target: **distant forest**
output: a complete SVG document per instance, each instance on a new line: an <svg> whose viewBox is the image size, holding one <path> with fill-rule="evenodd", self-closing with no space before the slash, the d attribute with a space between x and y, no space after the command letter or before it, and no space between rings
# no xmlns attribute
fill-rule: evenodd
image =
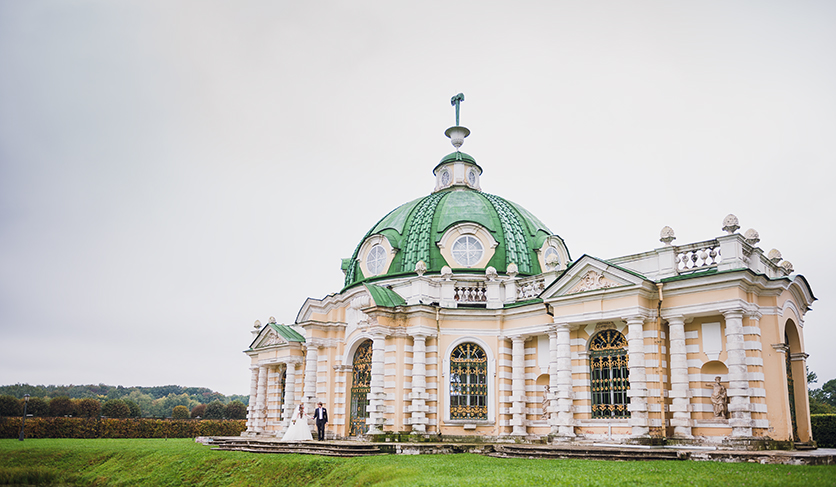
<svg viewBox="0 0 836 487"><path fill-rule="evenodd" d="M234 401L239 401L246 406L250 396L236 395L227 396L203 387L186 387L175 385L144 387L137 386L129 387L102 384L94 385L40 385L17 384L0 386L0 396L10 396L17 399L22 399L26 393L32 398L40 398L46 401L60 397L78 400L83 399L96 399L102 402L117 399L134 403L140 407L142 417L170 417L175 406L184 406L191 410L200 405L207 405L217 401L224 405L228 405Z"/></svg>

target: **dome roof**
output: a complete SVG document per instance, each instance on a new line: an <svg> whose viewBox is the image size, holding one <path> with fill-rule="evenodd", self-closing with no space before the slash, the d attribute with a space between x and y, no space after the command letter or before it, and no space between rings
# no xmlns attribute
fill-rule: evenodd
<svg viewBox="0 0 836 487"><path fill-rule="evenodd" d="M483 271L490 265L500 273L505 273L511 263L516 264L521 275L531 275L543 272L534 249L541 249L546 239L553 234L540 220L520 206L503 198L472 189L457 188L438 191L400 206L386 215L369 231L355 249L351 258L343 260L343 269L346 273L345 286L349 287L368 278L363 271L361 250L370 239L385 237L394 255L389 258L388 267L382 272L369 278L375 280L398 275L415 274L416 263L423 261L429 274L439 273L444 266L455 268L464 266L451 265L442 253L439 244L447 232L460 224L475 224L490 235L494 241L490 258L484 265L469 267L470 271Z"/></svg>

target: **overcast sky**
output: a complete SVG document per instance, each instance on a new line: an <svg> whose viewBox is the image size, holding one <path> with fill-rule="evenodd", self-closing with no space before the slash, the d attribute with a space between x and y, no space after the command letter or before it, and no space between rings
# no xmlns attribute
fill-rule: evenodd
<svg viewBox="0 0 836 487"><path fill-rule="evenodd" d="M0 383L206 386L225 394L249 393L248 348L254 319L292 323L306 297L320 298L341 288L340 258L349 257L364 234L389 210L434 189L433 168L452 148L443 133L455 120L449 97L465 92L460 121L472 131L463 148L483 166L482 188L526 207L566 241L573 259L585 254L609 258L658 248L660 228L671 225L681 244L719 237L726 213L738 215L742 229L758 229L764 251L776 248L808 279L817 298L804 326L809 365L823 379L836 378L834 215L836 208L836 1L393 2L173 1L0 1Z"/></svg>

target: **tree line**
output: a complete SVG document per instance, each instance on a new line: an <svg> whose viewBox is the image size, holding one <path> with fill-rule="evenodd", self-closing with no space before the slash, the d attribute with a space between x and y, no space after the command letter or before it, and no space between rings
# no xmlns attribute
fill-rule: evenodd
<svg viewBox="0 0 836 487"><path fill-rule="evenodd" d="M814 388L813 385L819 381L815 372L808 371L807 378L809 392L810 414L836 414L836 379L829 380L823 384L821 388Z"/></svg>
<svg viewBox="0 0 836 487"><path fill-rule="evenodd" d="M30 395L26 413L36 416L108 417L117 418L141 417L182 419L193 418L216 419L245 419L248 396L226 396L207 388L175 386L135 387L111 386L103 384L95 385L46 386L40 385L16 384L9 386L0 386L0 416L21 416L23 408L23 398L26 393Z"/></svg>

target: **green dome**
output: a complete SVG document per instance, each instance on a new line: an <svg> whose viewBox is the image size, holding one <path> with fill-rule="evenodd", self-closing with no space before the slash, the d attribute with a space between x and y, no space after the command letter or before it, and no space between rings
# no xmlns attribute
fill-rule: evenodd
<svg viewBox="0 0 836 487"><path fill-rule="evenodd" d="M500 273L505 273L509 264L515 263L521 275L541 274L540 264L533 249L539 249L552 233L540 220L519 205L497 196L470 189L440 191L407 203L393 210L380 220L365 236L355 249L351 259L343 259L343 269L346 273L345 286L351 286L365 279L358 261L358 255L364 242L372 236L382 235L397 252L385 273L373 276L374 280L397 275L414 274L416 263L421 260L427 265L427 274L438 273L447 263L437 245L447 230L456 225L464 223L476 223L489 232L497 244L492 257L485 267L467 270L484 272L486 266L492 266Z"/></svg>

